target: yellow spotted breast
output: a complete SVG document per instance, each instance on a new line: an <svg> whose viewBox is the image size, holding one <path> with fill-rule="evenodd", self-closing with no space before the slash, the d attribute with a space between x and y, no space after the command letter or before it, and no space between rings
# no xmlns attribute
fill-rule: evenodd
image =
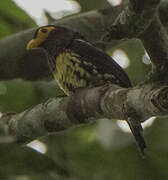
<svg viewBox="0 0 168 180"><path fill-rule="evenodd" d="M85 87L87 84L86 80L83 78L86 73L87 73L87 76L89 76L89 73L88 73L84 71L84 69L80 67L80 63L81 63L79 55L70 51L71 50L66 50L65 52L61 53L56 57L55 62L56 67L54 71L53 72L54 77L56 80L60 88L64 91L66 95L70 95L78 88Z"/></svg>

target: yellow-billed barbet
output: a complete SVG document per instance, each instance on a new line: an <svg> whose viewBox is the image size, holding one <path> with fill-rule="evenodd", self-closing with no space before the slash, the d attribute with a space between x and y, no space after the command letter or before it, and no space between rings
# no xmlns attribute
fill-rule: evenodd
<svg viewBox="0 0 168 180"><path fill-rule="evenodd" d="M44 26L37 29L32 40L27 44L27 49L38 48L43 48L47 54L49 66L60 88L64 91L66 95L70 95L80 88L98 86L110 83L111 84L115 84L127 88L131 87L131 83L127 75L121 67L108 55L102 50L97 48L91 44L80 34L69 29L62 27L51 25L47 25L49 26ZM127 121L136 140L142 152L143 152L146 145L143 137L141 124L137 122L134 124Z"/></svg>

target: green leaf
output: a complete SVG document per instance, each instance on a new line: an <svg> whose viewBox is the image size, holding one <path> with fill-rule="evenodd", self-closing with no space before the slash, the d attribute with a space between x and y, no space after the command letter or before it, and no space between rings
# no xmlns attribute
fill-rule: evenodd
<svg viewBox="0 0 168 180"><path fill-rule="evenodd" d="M45 155L39 153L27 147L23 147L19 145L14 144L10 143L12 144L1 144L0 151L1 156L0 167L0 179L9 179L16 180L20 179L25 180L29 179L34 180L49 180L60 179L59 176L68 177L67 172L66 172L61 168L52 160Z"/></svg>
<svg viewBox="0 0 168 180"><path fill-rule="evenodd" d="M164 180L168 179L167 166L167 148L164 152L163 157L161 157L161 150L154 151L150 144L157 142L150 141L146 154L145 158L142 157L137 147L131 134L121 131L114 122L108 125L111 126L111 137L107 136L106 138L111 138L111 146L107 147L103 145L98 137L104 136L106 132L99 134L100 133L99 129L97 125L87 125L78 127L62 133L56 135L52 135L43 139L48 146L48 156L52 158L56 162L62 166L66 166L69 171L77 179L84 180L88 179L95 180L139 180L146 179L153 180L160 179ZM162 139L167 140L162 135ZM104 121L106 121L102 119L102 126ZM152 151L155 152L156 154L152 153ZM107 132L107 129L103 130ZM165 156L165 162L163 160Z"/></svg>
<svg viewBox="0 0 168 180"><path fill-rule="evenodd" d="M0 27L1 31L0 32L0 38L4 37L11 34L28 28L35 27L36 25L34 21L19 7L12 1L10 0L0 1Z"/></svg>
<svg viewBox="0 0 168 180"><path fill-rule="evenodd" d="M18 79L15 80L0 82L0 112L18 112L23 111L27 108L37 103L37 100L34 88L30 82Z"/></svg>
<svg viewBox="0 0 168 180"><path fill-rule="evenodd" d="M127 73L133 84L134 85L135 85L145 80L151 69L151 64L145 64L142 60L145 53L144 49L142 45L139 40L133 39L124 42L114 47L109 53L111 55L115 50L119 49L125 52L127 56L129 59L129 65L125 70Z"/></svg>

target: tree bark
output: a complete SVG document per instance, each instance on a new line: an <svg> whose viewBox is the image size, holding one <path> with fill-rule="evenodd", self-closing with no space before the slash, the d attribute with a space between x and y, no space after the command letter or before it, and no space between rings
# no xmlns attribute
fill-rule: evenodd
<svg viewBox="0 0 168 180"><path fill-rule="evenodd" d="M54 132L58 132L69 128L74 126L78 124L82 124L92 122L100 118L127 119L130 114L139 119L143 122L152 116L161 116L168 114L168 86L162 87L150 84L146 85L146 84L140 87L136 87L128 89L113 85L96 87L95 88L85 89L82 90L70 97L50 99L46 103L38 105L32 108L28 109L21 113L11 115L11 114L2 116L1 121L8 125L8 133L14 136L16 142L23 143L27 143L32 140L42 136L48 135L48 133ZM133 115L132 112L137 112Z"/></svg>
<svg viewBox="0 0 168 180"><path fill-rule="evenodd" d="M167 33L162 23L163 19L160 21L158 11L160 1L158 0L143 1L137 0L130 0L130 3L125 7L119 6L115 12L114 8L98 11L93 11L56 22L56 24L74 28L81 32L87 39L93 43L100 42L102 34L105 34L103 44L104 48L107 49L111 47L115 38L118 42L126 38L139 38L143 43L145 48L150 56L153 67L152 74L146 81L134 87L126 89L114 85L110 85L81 90L70 97L53 99L43 104L38 105L21 113L13 115L6 115L1 118L1 121L5 122L8 126L8 132L14 136L17 142L28 142L38 137L46 135L51 132L57 132L68 128L78 124L91 122L99 118L105 117L109 118L126 119L131 115L142 122L153 116L166 116L168 113L168 101L167 70L167 54L168 50L167 39ZM36 53L30 55L33 60L31 63L26 58L25 46L35 30L29 30L29 31L17 34L1 41L0 46L3 50L0 56L0 62L3 66L0 66L0 79L8 79L18 77L34 80L45 77L48 72L46 66L45 57L41 54L40 50ZM30 73L29 68L31 69L31 67L35 67L36 74ZM13 64L15 66L8 72L4 71L10 66L11 68ZM15 50L21 48L19 53L14 52L14 45L16 45ZM107 27L111 27L108 32L103 31ZM39 66L42 70L40 73L37 71ZM4 57L10 57L8 60L4 61ZM11 49L11 54L7 55L7 54ZM17 45L20 39L20 45ZM9 47L8 50L3 47ZM13 45L9 43L13 41Z"/></svg>

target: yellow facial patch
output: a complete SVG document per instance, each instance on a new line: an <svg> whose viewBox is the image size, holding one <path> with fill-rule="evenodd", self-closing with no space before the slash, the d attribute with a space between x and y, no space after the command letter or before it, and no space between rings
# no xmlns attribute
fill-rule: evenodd
<svg viewBox="0 0 168 180"><path fill-rule="evenodd" d="M43 27L42 27L38 29L36 37L34 39L30 40L28 44L27 43L27 47L26 49L28 50L33 48L37 48L40 44L46 40L49 35L50 32L56 28L52 26L45 26Z"/></svg>

